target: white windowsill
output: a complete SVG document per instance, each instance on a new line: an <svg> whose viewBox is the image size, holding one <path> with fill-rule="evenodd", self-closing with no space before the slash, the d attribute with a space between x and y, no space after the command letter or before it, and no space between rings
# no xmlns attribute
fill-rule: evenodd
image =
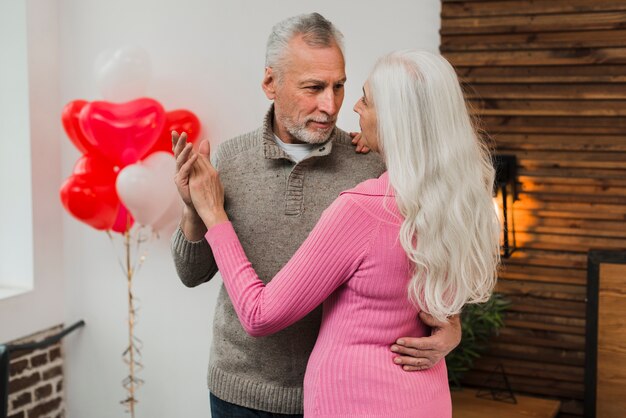
<svg viewBox="0 0 626 418"><path fill-rule="evenodd" d="M32 288L22 287L18 287L0 286L0 300L6 299L23 294L27 293L33 290Z"/></svg>

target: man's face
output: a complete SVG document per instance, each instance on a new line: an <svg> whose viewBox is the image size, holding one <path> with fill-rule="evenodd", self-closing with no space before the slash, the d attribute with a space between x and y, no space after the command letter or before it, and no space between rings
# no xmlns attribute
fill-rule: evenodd
<svg viewBox="0 0 626 418"><path fill-rule="evenodd" d="M267 69L263 87L268 97L274 100L275 120L274 132L286 143L321 143L327 141L335 126L337 116L344 98L345 66L342 52L337 45L320 48L308 46L300 36L296 36L290 43L283 62L281 76L278 80L273 69ZM268 70L273 76L268 82Z"/></svg>

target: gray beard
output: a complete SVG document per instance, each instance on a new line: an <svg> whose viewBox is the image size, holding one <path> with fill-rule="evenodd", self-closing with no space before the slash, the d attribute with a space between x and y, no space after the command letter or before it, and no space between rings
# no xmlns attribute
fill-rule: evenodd
<svg viewBox="0 0 626 418"><path fill-rule="evenodd" d="M327 131L316 130L318 131L312 131L307 129L306 124L297 124L285 117L282 121L285 128L294 138L300 141L310 144L320 144L326 142L329 138L335 126Z"/></svg>

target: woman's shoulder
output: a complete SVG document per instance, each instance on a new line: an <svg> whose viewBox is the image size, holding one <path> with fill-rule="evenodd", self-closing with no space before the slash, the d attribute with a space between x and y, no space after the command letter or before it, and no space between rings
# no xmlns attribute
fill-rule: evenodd
<svg viewBox="0 0 626 418"><path fill-rule="evenodd" d="M394 192L389 183L388 173L384 172L380 177L366 180L360 183L356 186L354 188L343 191L340 195L380 196L394 196Z"/></svg>
<svg viewBox="0 0 626 418"><path fill-rule="evenodd" d="M365 180L353 188L341 192L334 205L336 210L344 212L350 212L352 216L361 216L379 221L384 221L396 223L402 220L398 211L393 190L389 185L388 178L386 172L378 178Z"/></svg>

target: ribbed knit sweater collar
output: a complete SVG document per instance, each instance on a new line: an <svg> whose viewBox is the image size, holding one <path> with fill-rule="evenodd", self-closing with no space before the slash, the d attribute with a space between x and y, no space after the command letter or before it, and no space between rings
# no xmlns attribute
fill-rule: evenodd
<svg viewBox="0 0 626 418"><path fill-rule="evenodd" d="M354 194L373 196L386 196L395 197L395 193L394 189L390 186L389 179L388 171L386 171L378 178L367 180L361 183L354 188L343 192L341 194L347 193Z"/></svg>

